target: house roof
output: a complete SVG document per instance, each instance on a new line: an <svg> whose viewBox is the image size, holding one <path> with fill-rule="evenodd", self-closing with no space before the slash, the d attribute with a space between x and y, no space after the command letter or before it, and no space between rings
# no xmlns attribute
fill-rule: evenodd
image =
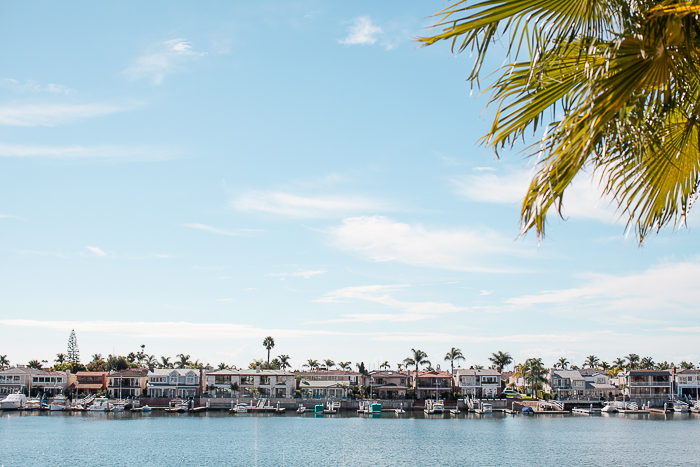
<svg viewBox="0 0 700 467"><path fill-rule="evenodd" d="M564 379L569 379L573 381L576 380L584 380L584 378L578 370L572 370L550 369L552 377Z"/></svg>
<svg viewBox="0 0 700 467"><path fill-rule="evenodd" d="M587 369L582 369L578 370L581 375L585 377L586 376L593 376L595 375L604 373L602 370L593 368L589 368Z"/></svg>
<svg viewBox="0 0 700 467"><path fill-rule="evenodd" d="M13 367L15 368L11 368L1 371L0 370L0 374L9 374L13 375L20 374L40 374L45 372L45 370L42 370L30 368L23 368Z"/></svg>
<svg viewBox="0 0 700 467"><path fill-rule="evenodd" d="M685 370L680 370L676 373L679 375L695 375L700 374L700 369L683 369Z"/></svg>
<svg viewBox="0 0 700 467"><path fill-rule="evenodd" d="M468 369L460 369L455 372L459 376L499 376L502 374L498 370L492 369Z"/></svg>
<svg viewBox="0 0 700 467"><path fill-rule="evenodd" d="M78 382L77 384L77 388L80 389L102 389L104 385L97 383L82 383Z"/></svg>
<svg viewBox="0 0 700 467"><path fill-rule="evenodd" d="M451 378L452 376L449 372L441 371L419 371L417 375L418 378Z"/></svg>
<svg viewBox="0 0 700 467"><path fill-rule="evenodd" d="M149 370L146 368L135 368L119 371L115 371L108 375L108 378L140 377L144 377L147 376Z"/></svg>
<svg viewBox="0 0 700 467"><path fill-rule="evenodd" d="M320 374L324 375L347 376L360 376L363 374L358 372L353 371L339 370L333 370L311 371L298 371L294 371L295 374L308 375L316 375Z"/></svg>
<svg viewBox="0 0 700 467"><path fill-rule="evenodd" d="M403 377L407 376L406 372L401 371L387 370L377 370L369 372L369 375L375 377Z"/></svg>
<svg viewBox="0 0 700 467"><path fill-rule="evenodd" d="M207 375L222 376L251 376L255 375L266 376L271 376L292 375L292 373L282 370L263 369L259 370L253 369L226 369L224 370L219 370L208 372Z"/></svg>
<svg viewBox="0 0 700 467"><path fill-rule="evenodd" d="M630 370L629 373L630 376L671 376L670 371L662 370Z"/></svg>
<svg viewBox="0 0 700 467"><path fill-rule="evenodd" d="M185 376L191 373L195 375L199 375L199 369L154 369L149 371L147 374L149 376L167 376L175 372L181 376Z"/></svg>
<svg viewBox="0 0 700 467"><path fill-rule="evenodd" d="M590 382L586 382L586 389L605 390L613 391L618 389L613 385L611 384L596 383Z"/></svg>
<svg viewBox="0 0 700 467"><path fill-rule="evenodd" d="M104 376L109 374L109 372L102 372L84 371L78 371L80 372L76 372L76 376L80 377L81 376Z"/></svg>

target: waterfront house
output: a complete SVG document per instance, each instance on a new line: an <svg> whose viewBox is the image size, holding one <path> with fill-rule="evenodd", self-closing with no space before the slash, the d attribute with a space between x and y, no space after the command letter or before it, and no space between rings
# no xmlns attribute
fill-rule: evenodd
<svg viewBox="0 0 700 467"><path fill-rule="evenodd" d="M107 380L108 372L80 371L76 373L76 382L68 388L71 389L75 389L78 395L100 394L107 389Z"/></svg>
<svg viewBox="0 0 700 467"><path fill-rule="evenodd" d="M452 389L452 376L450 372L438 371L419 371L414 377L416 384L415 394L418 399L436 398L443 399L449 396Z"/></svg>
<svg viewBox="0 0 700 467"><path fill-rule="evenodd" d="M31 388L32 379L32 375L42 373L45 371L29 368L15 367L0 371L0 394L23 393L28 393Z"/></svg>
<svg viewBox="0 0 700 467"><path fill-rule="evenodd" d="M296 386L296 381L293 374L282 370L271 370L256 368L257 369L223 370L213 371L207 374L207 388L210 395L216 397L246 397L277 398L281 399L293 397Z"/></svg>
<svg viewBox="0 0 700 467"><path fill-rule="evenodd" d="M544 386L544 391L556 395L557 399L579 398L583 397L586 389L586 380L578 370L567 370L550 368L547 380Z"/></svg>
<svg viewBox="0 0 700 467"><path fill-rule="evenodd" d="M498 370L492 369L471 369L458 369L455 373L454 379L456 390L464 396L477 397L477 398L488 397L495 397L501 393L501 374Z"/></svg>
<svg viewBox="0 0 700 467"><path fill-rule="evenodd" d="M133 368L121 371L112 371L107 377L107 384L109 397L118 399L139 397L145 393L148 379L147 377L149 370L145 368Z"/></svg>
<svg viewBox="0 0 700 467"><path fill-rule="evenodd" d="M150 369L147 374L146 390L149 397L181 398L194 397L200 396L201 392L200 384L203 371L202 369Z"/></svg>
<svg viewBox="0 0 700 467"><path fill-rule="evenodd" d="M650 404L650 406L661 406L668 401L673 393L673 378L671 372L666 370L630 370L627 376L627 389L630 400L635 402L640 405L645 404Z"/></svg>
<svg viewBox="0 0 700 467"><path fill-rule="evenodd" d="M611 382L611 377L601 370L595 369L585 369L578 372L585 378L585 383L584 396L591 398L599 398L603 397L608 398L612 398L621 395L621 391Z"/></svg>
<svg viewBox="0 0 700 467"><path fill-rule="evenodd" d="M408 376L407 372L388 370L379 370L375 371L371 371L368 375L363 377L364 386L370 386L370 393L376 397L383 399L405 399L408 386Z"/></svg>
<svg viewBox="0 0 700 467"><path fill-rule="evenodd" d="M696 400L698 399L700 392L700 369L687 369L685 370L679 370L675 376L675 381L676 395L681 398L690 397Z"/></svg>
<svg viewBox="0 0 700 467"><path fill-rule="evenodd" d="M303 379L299 381L299 389L303 398L326 399L347 399L348 382L331 381L326 380L316 381Z"/></svg>
<svg viewBox="0 0 700 467"><path fill-rule="evenodd" d="M332 381L344 383L351 387L354 386L359 386L363 384L363 376L361 373L353 371L337 370L316 370L312 371L298 371L294 373L297 376L302 380L315 381Z"/></svg>
<svg viewBox="0 0 700 467"><path fill-rule="evenodd" d="M43 371L38 373L32 374L31 389L31 394L45 394L49 395L64 394L72 383L73 384L77 381L77 377L75 374L71 374L70 369L63 372L59 372Z"/></svg>

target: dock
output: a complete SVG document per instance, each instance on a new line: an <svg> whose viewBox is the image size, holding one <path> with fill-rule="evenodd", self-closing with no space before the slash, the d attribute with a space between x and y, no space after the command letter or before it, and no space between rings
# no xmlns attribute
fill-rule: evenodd
<svg viewBox="0 0 700 467"><path fill-rule="evenodd" d="M571 413L585 415L590 415L601 414L601 410L600 408L596 408L590 407L592 408L573 408Z"/></svg>

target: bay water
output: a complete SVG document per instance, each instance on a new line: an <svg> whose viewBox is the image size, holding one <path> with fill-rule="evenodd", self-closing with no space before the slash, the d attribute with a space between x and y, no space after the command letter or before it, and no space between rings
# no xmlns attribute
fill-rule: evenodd
<svg viewBox="0 0 700 467"><path fill-rule="evenodd" d="M226 412L172 414L155 412L149 414L131 413L60 413L0 412L0 466L410 466L481 465L528 466L579 465L586 466L677 466L700 465L700 416L694 414L608 415L589 416L567 415L512 416L503 414L446 416L425 416L421 413L398 415L387 413L375 418L348 413L330 416L261 414L231 415Z"/></svg>

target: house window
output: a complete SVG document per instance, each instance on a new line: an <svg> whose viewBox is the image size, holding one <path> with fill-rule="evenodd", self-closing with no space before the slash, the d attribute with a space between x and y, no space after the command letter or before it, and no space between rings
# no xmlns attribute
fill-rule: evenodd
<svg viewBox="0 0 700 467"><path fill-rule="evenodd" d="M173 384L177 384L178 380L177 376L171 376L170 379L170 383Z"/></svg>
<svg viewBox="0 0 700 467"><path fill-rule="evenodd" d="M270 383L270 377L268 376L261 376L260 379L260 384L263 385L269 385Z"/></svg>
<svg viewBox="0 0 700 467"><path fill-rule="evenodd" d="M188 375L186 379L186 384L190 385L193 384L194 384L194 376L190 375Z"/></svg>
<svg viewBox="0 0 700 467"><path fill-rule="evenodd" d="M277 376L276 379L276 383L277 385L281 385L285 384L285 377L283 376ZM282 397L284 397L283 395Z"/></svg>
<svg viewBox="0 0 700 467"><path fill-rule="evenodd" d="M226 375L227 376L221 375L216 375L215 378L215 384L226 384L230 383L230 376Z"/></svg>
<svg viewBox="0 0 700 467"><path fill-rule="evenodd" d="M254 377L251 375L247 375L249 376L242 376L241 379L241 385L253 385L254 383Z"/></svg>

